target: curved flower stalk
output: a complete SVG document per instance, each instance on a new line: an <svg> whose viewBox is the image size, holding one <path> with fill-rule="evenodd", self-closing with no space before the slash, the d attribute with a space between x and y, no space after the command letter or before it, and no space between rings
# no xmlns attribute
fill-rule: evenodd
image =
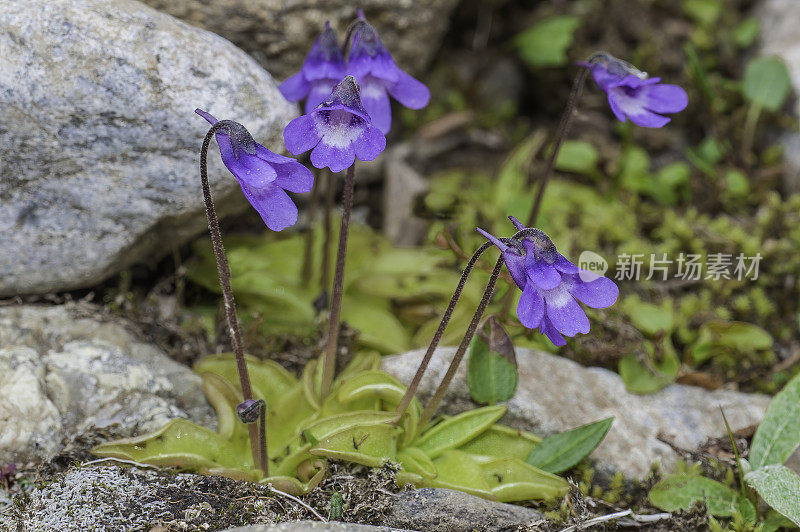
<svg viewBox="0 0 800 532"><path fill-rule="evenodd" d="M305 98L305 112L309 113L326 98L346 74L345 60L339 44L337 35L327 20L323 32L319 35L305 59L300 71L283 82L279 87L280 92L289 102L297 102Z"/></svg>
<svg viewBox="0 0 800 532"><path fill-rule="evenodd" d="M517 317L526 328L537 329L558 347L567 344L564 336L572 337L579 333L587 334L590 329L590 322L578 301L591 308L607 308L616 301L619 290L615 283L607 278L579 268L558 252L551 239L539 229L524 227L515 217L510 217L517 229L525 234L518 240L511 239L511 246L482 230L477 230L501 250L506 267L522 293L517 309Z"/></svg>
<svg viewBox="0 0 800 532"><path fill-rule="evenodd" d="M372 123L371 118L362 104L358 85L352 76L346 76L320 104L312 111L291 121L284 129L284 137L286 148L295 156L311 150L311 162L317 168L328 167L334 173L350 168L354 163L356 158L363 161L372 161L385 149L386 141L384 134Z"/></svg>
<svg viewBox="0 0 800 532"><path fill-rule="evenodd" d="M607 95L608 101L613 113L619 121L624 122L628 119L640 127L661 128L672 120L658 113L678 113L688 106L688 96L682 88L676 85L660 83L661 77L649 78L646 73L640 71L631 65L606 53L598 53L587 62L578 64L589 69L595 82Z"/></svg>
<svg viewBox="0 0 800 532"><path fill-rule="evenodd" d="M223 125L218 128L215 134L223 162L239 183L246 198L261 216L268 228L274 231L280 231L297 223L298 210L286 192L305 193L310 191L313 185L313 176L307 168L293 159L273 153L255 141L247 130L242 125L232 121L223 121ZM219 123L215 117L199 108L194 111L213 125Z"/></svg>
<svg viewBox="0 0 800 532"><path fill-rule="evenodd" d="M430 102L430 91L424 84L399 68L381 41L377 32L366 20L359 10L359 17L351 27L352 41L348 58L347 73L355 77L361 87L363 103L373 122L385 135L390 131L392 118L389 94L402 105L411 109L422 109Z"/></svg>

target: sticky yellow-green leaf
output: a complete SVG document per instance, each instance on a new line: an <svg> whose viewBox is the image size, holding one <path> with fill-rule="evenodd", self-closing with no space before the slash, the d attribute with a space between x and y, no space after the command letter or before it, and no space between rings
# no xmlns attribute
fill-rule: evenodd
<svg viewBox="0 0 800 532"><path fill-rule="evenodd" d="M511 502L535 499L536 500L548 500L565 495L569 489L567 482L560 477L537 468L517 458L498 458L480 464L484 474L484 478L489 486L492 494L501 502Z"/></svg>
<svg viewBox="0 0 800 532"><path fill-rule="evenodd" d="M494 424L474 438L462 445L458 449L471 455L491 457L511 457L525 460L536 445L540 442L541 438L529 432L521 431L502 425Z"/></svg>
<svg viewBox="0 0 800 532"><path fill-rule="evenodd" d="M473 439L486 430L505 414L506 408L503 404L475 409L459 414L441 422L426 432L412 444L425 451L431 458L435 459L447 450L454 449Z"/></svg>
<svg viewBox="0 0 800 532"><path fill-rule="evenodd" d="M311 448L310 453L316 456L323 456L337 460L343 460L373 467L381 467L388 460L396 460L396 441L399 430L391 425L384 422L355 425L347 427L324 438Z"/></svg>

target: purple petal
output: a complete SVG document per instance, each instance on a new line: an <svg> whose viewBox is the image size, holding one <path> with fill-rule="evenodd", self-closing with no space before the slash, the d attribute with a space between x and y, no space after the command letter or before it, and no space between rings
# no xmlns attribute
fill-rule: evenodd
<svg viewBox="0 0 800 532"><path fill-rule="evenodd" d="M293 160L288 163L276 165L277 178L275 183L282 188L291 192L298 193L304 193L308 192L312 189L314 180L313 175L310 170L303 165Z"/></svg>
<svg viewBox="0 0 800 532"><path fill-rule="evenodd" d="M613 305L619 295L619 290L616 284L610 279L601 276L590 282L585 282L578 276L574 276L574 285L569 291L574 297L586 305L592 308L605 308Z"/></svg>
<svg viewBox="0 0 800 532"><path fill-rule="evenodd" d="M257 156L263 160L273 164L283 164L291 162L296 162L295 159L274 153L269 150L260 144L256 143Z"/></svg>
<svg viewBox="0 0 800 532"><path fill-rule="evenodd" d="M410 109L421 109L428 105L430 98L430 92L426 85L411 76L403 71L398 69L399 75L398 81L393 84L388 86L388 92L393 97L402 105Z"/></svg>
<svg viewBox="0 0 800 532"><path fill-rule="evenodd" d="M560 347L567 344L565 339L552 324L547 316L544 316L541 321L539 328L540 333L546 336L556 347Z"/></svg>
<svg viewBox="0 0 800 532"><path fill-rule="evenodd" d="M556 253L556 259L554 263L555 268L561 272L567 274L576 274L579 272L579 268L574 264L559 253Z"/></svg>
<svg viewBox="0 0 800 532"><path fill-rule="evenodd" d="M688 104L688 97L686 92L680 87L676 85L666 84L643 86L639 91L639 96L649 110L659 113L674 113L679 112L686 108Z"/></svg>
<svg viewBox="0 0 800 532"><path fill-rule="evenodd" d="M338 83L338 80L328 79L319 79L311 82L308 96L306 100L304 109L306 114L310 114L317 106L329 96Z"/></svg>
<svg viewBox="0 0 800 532"><path fill-rule="evenodd" d="M209 113L205 111L198 108L196 110L195 108L195 113L199 115L208 121L211 125L215 124L218 120Z"/></svg>
<svg viewBox="0 0 800 532"><path fill-rule="evenodd" d="M287 79L278 86L279 90L286 100L293 102L299 101L306 97L310 89L310 85L301 71Z"/></svg>
<svg viewBox="0 0 800 532"><path fill-rule="evenodd" d="M513 216L508 216L509 219L515 227L517 231L521 231L525 229L525 226L518 219Z"/></svg>
<svg viewBox="0 0 800 532"><path fill-rule="evenodd" d="M548 264L543 260L536 260L533 255L529 250L526 260L526 271L529 280L539 288L543 290L550 290L556 288L561 282L561 275L552 264Z"/></svg>
<svg viewBox="0 0 800 532"><path fill-rule="evenodd" d="M323 140L312 150L310 159L313 165L317 168L321 168L328 167L334 173L342 171L353 165L355 161L355 153L352 143L341 146L331 145Z"/></svg>
<svg viewBox="0 0 800 532"><path fill-rule="evenodd" d="M296 206L283 189L276 185L272 185L264 189L252 189L242 185L243 192L254 208L258 211L268 228L274 231L279 231L295 224L297 220L297 216L298 212Z"/></svg>
<svg viewBox="0 0 800 532"><path fill-rule="evenodd" d="M658 128L663 126L670 122L670 118L656 114L647 109L644 99L635 93L630 95L622 88L611 88L608 93L608 98L615 115L622 121L625 121L619 115L627 116L634 124L644 127Z"/></svg>
<svg viewBox="0 0 800 532"><path fill-rule="evenodd" d="M572 296L567 289L566 285L553 290L545 291L544 295L546 306L546 313L552 324L559 332L567 336L573 336L578 333L588 333L590 329L590 323L585 313L578 303Z"/></svg>
<svg viewBox="0 0 800 532"><path fill-rule="evenodd" d="M367 125L361 135L352 143L355 151L355 156L362 161L368 161L375 160L386 147L386 139L383 133L378 128L373 125Z"/></svg>
<svg viewBox="0 0 800 532"><path fill-rule="evenodd" d="M539 326L543 316L545 307L543 299L539 292L532 283L528 283L525 287L519 301L517 309L517 316L522 325L530 329L534 329Z"/></svg>
<svg viewBox="0 0 800 532"><path fill-rule="evenodd" d="M489 233L485 231L480 228L476 228L477 231L491 242L503 252L509 249L509 246L501 241L497 238Z"/></svg>
<svg viewBox="0 0 800 532"><path fill-rule="evenodd" d="M298 155L307 151L314 147L320 142L321 136L317 129L315 119L310 115L303 115L289 122L284 130L284 142L287 149L294 155Z"/></svg>
<svg viewBox="0 0 800 532"><path fill-rule="evenodd" d="M365 76L360 84L361 92L361 100L371 120L372 124L379 128L385 135L390 131L392 117L390 100L383 82L371 76Z"/></svg>

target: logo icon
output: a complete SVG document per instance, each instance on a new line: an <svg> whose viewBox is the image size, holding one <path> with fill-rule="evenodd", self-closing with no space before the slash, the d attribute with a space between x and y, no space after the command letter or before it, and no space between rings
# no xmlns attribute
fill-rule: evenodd
<svg viewBox="0 0 800 532"><path fill-rule="evenodd" d="M583 282L590 282L605 274L608 269L608 263L603 257L593 251L585 250L580 255L578 261L578 266L580 269L579 276Z"/></svg>

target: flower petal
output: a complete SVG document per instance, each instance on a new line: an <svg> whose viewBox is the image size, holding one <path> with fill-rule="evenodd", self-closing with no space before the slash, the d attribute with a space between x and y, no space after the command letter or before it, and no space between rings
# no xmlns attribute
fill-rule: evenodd
<svg viewBox="0 0 800 532"><path fill-rule="evenodd" d="M303 165L295 161L277 165L275 167L277 174L276 184L286 190L296 193L304 193L308 192L312 189L314 180L312 172Z"/></svg>
<svg viewBox="0 0 800 532"><path fill-rule="evenodd" d="M559 332L567 336L573 336L578 333L588 333L590 329L590 323L585 313L576 300L570 294L565 284L554 290L544 291L544 295L546 306L546 313L552 324Z"/></svg>
<svg viewBox="0 0 800 532"><path fill-rule="evenodd" d="M410 75L403 71L398 69L399 75L398 81L388 86L388 92L393 97L401 104L406 107L412 109L421 109L428 105L430 98L430 92L427 86Z"/></svg>
<svg viewBox="0 0 800 532"><path fill-rule="evenodd" d="M383 82L371 76L364 76L364 82L360 84L361 92L361 100L371 120L372 124L379 128L384 134L388 133L391 127L391 121L392 121L390 100Z"/></svg>
<svg viewBox="0 0 800 532"><path fill-rule="evenodd" d="M195 108L195 113L199 115L205 119L212 125L216 123L218 121L214 116L207 112L201 109L197 108L196 110Z"/></svg>
<svg viewBox="0 0 800 532"><path fill-rule="evenodd" d="M592 308L605 308L613 305L617 298L619 293L619 289L615 283L610 279L601 276L590 282L585 282L578 276L574 276L574 285L569 291L574 297L586 305Z"/></svg>
<svg viewBox="0 0 800 532"><path fill-rule="evenodd" d="M342 171L353 165L355 161L355 152L352 144L348 144L343 146L336 146L326 143L323 138L317 145L311 153L310 159L313 165L317 168L321 168L328 167L334 173Z"/></svg>
<svg viewBox="0 0 800 532"><path fill-rule="evenodd" d="M540 333L546 336L556 347L560 347L566 345L566 341L564 337L558 332L552 324L547 316L544 316L541 321L539 328Z"/></svg>
<svg viewBox="0 0 800 532"><path fill-rule="evenodd" d="M668 84L647 85L639 89L638 95L649 110L659 113L674 113L679 112L686 108L688 104L688 97L686 92L680 86Z"/></svg>
<svg viewBox="0 0 800 532"><path fill-rule="evenodd" d="M386 138L379 128L368 124L364 129L362 133L352 144L355 151L355 156L362 161L368 161L375 160L386 147Z"/></svg>
<svg viewBox="0 0 800 532"><path fill-rule="evenodd" d="M311 81L310 90L304 106L306 115L310 113L323 101L329 96L338 83L339 80L331 79L325 79Z"/></svg>
<svg viewBox="0 0 800 532"><path fill-rule="evenodd" d="M623 88L616 87L609 90L608 94L609 102L617 118L624 122L620 115L627 116L634 124L644 127L659 128L667 124L671 119L654 113L646 108L646 104L643 98L639 98L638 94L628 95Z"/></svg>
<svg viewBox="0 0 800 532"><path fill-rule="evenodd" d="M517 316L522 325L530 329L534 329L539 326L544 314L545 306L544 301L540 293L532 283L528 283L525 287L520 298L517 308Z"/></svg>
<svg viewBox="0 0 800 532"><path fill-rule="evenodd" d="M539 288L543 290L550 290L556 288L561 282L561 276L554 266L545 262L544 260L536 260L533 254L529 251L526 258L526 272L529 280Z"/></svg>
<svg viewBox="0 0 800 532"><path fill-rule="evenodd" d="M293 102L299 101L306 97L310 89L310 85L301 71L294 75L288 78L279 85L279 90L286 100Z"/></svg>
<svg viewBox="0 0 800 532"><path fill-rule="evenodd" d="M242 184L242 189L249 202L258 211L268 228L274 231L279 231L295 224L297 220L297 216L298 212L296 206L283 189L274 184L264 189L252 189Z"/></svg>
<svg viewBox="0 0 800 532"><path fill-rule="evenodd" d="M554 263L555 268L559 271L566 274L576 274L579 272L579 268L573 263L567 259L562 255L560 253L556 253L556 259Z"/></svg>
<svg viewBox="0 0 800 532"><path fill-rule="evenodd" d="M284 130L284 142L287 149L294 155L298 155L307 151L314 147L320 142L321 136L317 129L315 119L310 115L303 115L288 123Z"/></svg>

